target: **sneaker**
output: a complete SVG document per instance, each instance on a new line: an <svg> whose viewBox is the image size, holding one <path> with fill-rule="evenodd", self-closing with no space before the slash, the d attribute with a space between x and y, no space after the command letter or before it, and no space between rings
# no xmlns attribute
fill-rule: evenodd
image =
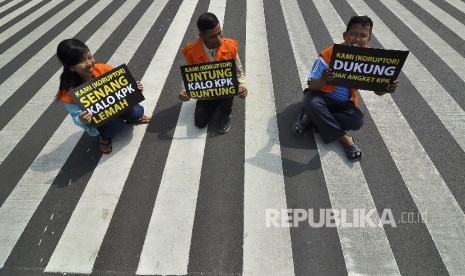
<svg viewBox="0 0 465 276"><path fill-rule="evenodd" d="M303 117L304 113L302 111L299 115L299 116L294 125L293 130L294 135L299 137L304 135L304 133L307 127L304 123L303 121Z"/></svg>
<svg viewBox="0 0 465 276"><path fill-rule="evenodd" d="M223 115L221 119L220 125L219 128L219 132L223 134L229 131L230 127L230 121L231 115Z"/></svg>

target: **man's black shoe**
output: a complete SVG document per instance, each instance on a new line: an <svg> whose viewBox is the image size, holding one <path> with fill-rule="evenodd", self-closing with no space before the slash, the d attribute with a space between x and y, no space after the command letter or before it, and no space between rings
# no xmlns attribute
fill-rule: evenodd
<svg viewBox="0 0 465 276"><path fill-rule="evenodd" d="M223 115L221 119L220 125L219 128L219 132L223 134L229 131L230 127L230 121L231 115Z"/></svg>

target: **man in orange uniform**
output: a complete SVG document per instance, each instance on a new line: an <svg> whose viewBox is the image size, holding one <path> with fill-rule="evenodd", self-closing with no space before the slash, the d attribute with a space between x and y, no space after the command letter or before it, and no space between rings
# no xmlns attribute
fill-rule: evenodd
<svg viewBox="0 0 465 276"><path fill-rule="evenodd" d="M238 42L230 38L223 38L222 30L217 17L213 13L205 12L198 19L197 24L199 32L199 38L195 41L185 46L182 52L186 60L189 65L232 59L235 59L237 72L239 83L239 91L238 93L240 98L245 98L248 92L245 83L245 77L241 63L238 54ZM204 128L208 123L218 106L220 107L221 119L219 129L219 133L226 133L230 127L230 119L234 97L211 100L197 100L194 119L196 127ZM183 101L188 101L190 98L184 89L179 92L179 98Z"/></svg>

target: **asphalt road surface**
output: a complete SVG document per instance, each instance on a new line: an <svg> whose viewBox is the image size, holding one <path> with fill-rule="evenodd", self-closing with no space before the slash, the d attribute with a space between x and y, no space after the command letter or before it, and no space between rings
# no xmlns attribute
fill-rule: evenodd
<svg viewBox="0 0 465 276"><path fill-rule="evenodd" d="M457 0L237 0L77 1L0 0L0 275L278 275L465 275L465 2ZM363 152L363 159L355 164L347 161L339 142L325 144L319 134L309 131L302 137L293 136L292 126L302 107L302 92L309 71L319 52L333 43L341 42L346 23L354 14L369 15L375 23L370 47L411 51L399 77L400 85L395 93L380 97L369 91L360 91L360 107L367 118L363 129L351 133ZM97 138L89 136L73 123L62 104L54 100L62 68L55 55L56 47L61 40L72 37L85 41L98 61L116 66L126 63L134 76L144 84L144 110L154 118L150 125L129 126L113 140L113 153L101 155ZM219 118L215 117L204 130L193 126L194 100L183 103L177 98L181 85L180 67L186 63L180 51L185 44L197 38L196 19L208 9L219 17L225 36L237 39L240 45L239 54L246 72L249 95L245 100L235 98L230 131L223 135L218 132Z"/></svg>

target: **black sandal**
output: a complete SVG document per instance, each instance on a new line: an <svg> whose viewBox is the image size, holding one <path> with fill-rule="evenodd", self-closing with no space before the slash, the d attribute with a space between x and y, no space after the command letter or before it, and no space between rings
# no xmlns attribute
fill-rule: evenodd
<svg viewBox="0 0 465 276"><path fill-rule="evenodd" d="M353 144L351 145L344 145L344 150L348 159L353 162L355 162L361 160L362 156L362 153L359 147L355 144L355 141L352 137Z"/></svg>
<svg viewBox="0 0 465 276"><path fill-rule="evenodd" d="M306 134L304 133L313 126L311 119L308 114L305 113L303 109L299 114L299 115L296 121L293 126L293 132L295 136L300 137ZM305 118L304 120L304 116L308 116Z"/></svg>
<svg viewBox="0 0 465 276"><path fill-rule="evenodd" d="M296 121L293 126L293 132L295 136L299 137L303 136L307 128L303 121L304 112L302 111L299 115Z"/></svg>

